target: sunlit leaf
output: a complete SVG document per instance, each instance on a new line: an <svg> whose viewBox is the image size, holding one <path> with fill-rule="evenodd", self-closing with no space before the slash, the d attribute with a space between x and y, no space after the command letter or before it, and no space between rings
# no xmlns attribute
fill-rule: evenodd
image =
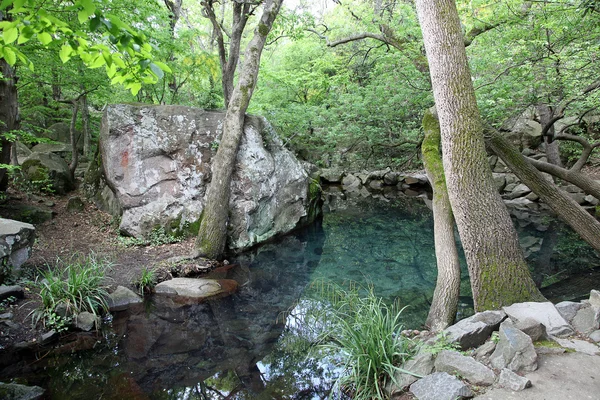
<svg viewBox="0 0 600 400"><path fill-rule="evenodd" d="M52 37L49 33L45 32L40 32L42 33L38 33L38 39L43 45L47 45L52 42L53 38Z"/></svg>

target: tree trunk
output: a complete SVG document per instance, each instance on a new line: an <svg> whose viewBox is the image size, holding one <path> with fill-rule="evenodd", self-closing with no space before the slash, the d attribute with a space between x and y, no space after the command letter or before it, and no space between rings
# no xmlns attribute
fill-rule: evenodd
<svg viewBox="0 0 600 400"><path fill-rule="evenodd" d="M546 127L546 125L552 125L546 128L548 134L542 137L544 142L545 152L549 163L562 167L563 165L560 156L559 142L551 140L554 136L555 132L553 117L554 117L552 108L546 104L538 104L536 107L540 120L541 127Z"/></svg>
<svg viewBox="0 0 600 400"><path fill-rule="evenodd" d="M459 17L454 0L417 0L416 6L425 44L435 101L441 128L444 169L449 196L468 264L475 307L476 311L494 309L517 302L544 299L531 278L508 212L494 186L491 172L485 152L482 124L471 79Z"/></svg>
<svg viewBox="0 0 600 400"><path fill-rule="evenodd" d="M423 120L424 139L421 147L424 166L433 189L433 198L432 205L434 221L434 231L436 258L438 271L436 285L430 309L425 325L432 331L440 331L453 324L456 316L460 289L460 267L454 234L454 220L446 186L441 156L441 138L439 122L431 110L426 110Z"/></svg>
<svg viewBox="0 0 600 400"><path fill-rule="evenodd" d="M83 153L85 157L89 160L91 156L91 134L89 126L89 110L87 100L87 95L84 95L81 99L81 107L82 125L83 147Z"/></svg>
<svg viewBox="0 0 600 400"><path fill-rule="evenodd" d="M73 182L75 181L75 171L77 167L78 163L78 142L76 136L76 123L79 107L79 99L77 99L72 101L72 116L70 124L70 137L72 153L72 157L71 162L69 166L70 175Z"/></svg>
<svg viewBox="0 0 600 400"><path fill-rule="evenodd" d="M7 165L11 163L11 153L12 143L5 138L4 134L13 130L19 129L19 121L18 100L16 83L17 79L12 68L4 59L0 59L0 70L3 77L0 81L0 144L2 148L0 154L0 164L5 164ZM6 191L8 184L8 176L6 168L0 168L0 191Z"/></svg>
<svg viewBox="0 0 600 400"><path fill-rule="evenodd" d="M212 163L212 178L208 191L206 204L202 213L200 227L196 247L198 256L204 256L210 258L221 258L225 248L229 208L230 186L232 174L239 144L243 131L244 117L255 87L260 64L260 58L267 36L278 13L282 0L267 0L264 4L264 10L253 36L246 49L243 63L238 82L233 91L228 105L223 128L223 134L216 154Z"/></svg>
<svg viewBox="0 0 600 400"><path fill-rule="evenodd" d="M528 158L527 160L537 169L542 172L545 172L570 183L578 187L588 194L590 194L600 200L600 183L584 173L578 171L565 169L555 165L538 160Z"/></svg>
<svg viewBox="0 0 600 400"><path fill-rule="evenodd" d="M598 251L600 251L600 223L591 215L587 212L565 192L561 190L553 183L543 177L539 171L528 162L526 158L519 153L501 134L492 131L489 135L488 142L492 151L498 155L517 177L535 193L545 203L558 215L561 220L568 224L591 246Z"/></svg>

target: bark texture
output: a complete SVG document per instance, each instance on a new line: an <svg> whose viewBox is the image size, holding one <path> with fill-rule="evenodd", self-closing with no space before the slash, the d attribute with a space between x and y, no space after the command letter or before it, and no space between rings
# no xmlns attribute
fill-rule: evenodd
<svg viewBox="0 0 600 400"><path fill-rule="evenodd" d="M566 193L558 188L554 183L546 180L536 168L532 165L501 135L495 132L489 133L489 144L491 148L505 163L522 182L526 185L564 221L570 225L588 244L598 251L600 251L600 222L586 211Z"/></svg>
<svg viewBox="0 0 600 400"><path fill-rule="evenodd" d="M212 179L208 191L206 204L201 217L201 223L196 244L197 255L212 258L221 258L225 249L227 226L229 209L230 183L239 144L243 131L244 117L255 87L260 63L260 57L266 41L267 36L279 11L282 0L267 0L264 4L264 9L253 36L246 48L243 64L239 76L238 82L233 91L228 105L223 128L223 133L219 147L213 161L212 172Z"/></svg>
<svg viewBox="0 0 600 400"><path fill-rule="evenodd" d="M434 97L441 127L444 171L450 200L468 264L473 295L476 311L494 309L517 302L544 299L531 277L507 210L493 185L492 176L485 152L482 124L471 79L460 22L454 0L417 0L416 6L429 64Z"/></svg>
<svg viewBox="0 0 600 400"><path fill-rule="evenodd" d="M436 258L438 274L432 302L425 325L432 331L440 331L453 324L456 316L460 289L460 267L458 253L454 236L454 221L447 191L441 156L441 136L439 123L432 110L426 110L423 120L424 139L421 147L424 166L433 190L433 196L432 205L434 221L434 234Z"/></svg>
<svg viewBox="0 0 600 400"><path fill-rule="evenodd" d="M0 81L0 144L2 148L0 154L0 164L11 164L11 151L12 143L5 138L4 133L14 130L19 129L19 123L18 100L17 94L16 79L13 68L8 65L4 59L0 59L0 70L3 77ZM5 191L8 184L8 177L7 170L2 168L0 171L0 191Z"/></svg>
<svg viewBox="0 0 600 400"><path fill-rule="evenodd" d="M537 169L542 172L545 172L570 183L578 187L587 193L600 200L600 183L586 174L576 170L562 168L556 165L538 160L528 158L528 161Z"/></svg>

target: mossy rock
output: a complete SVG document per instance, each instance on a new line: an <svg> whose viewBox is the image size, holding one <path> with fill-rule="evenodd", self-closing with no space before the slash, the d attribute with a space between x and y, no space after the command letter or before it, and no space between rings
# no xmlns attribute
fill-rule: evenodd
<svg viewBox="0 0 600 400"><path fill-rule="evenodd" d="M67 163L58 155L51 153L33 153L22 163L22 170L25 177L35 186L43 190L49 190L59 194L64 194L73 189L74 185L71 177Z"/></svg>

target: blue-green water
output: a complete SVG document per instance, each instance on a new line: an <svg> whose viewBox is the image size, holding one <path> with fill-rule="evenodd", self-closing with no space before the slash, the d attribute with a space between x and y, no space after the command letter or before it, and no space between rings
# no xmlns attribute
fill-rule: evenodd
<svg viewBox="0 0 600 400"><path fill-rule="evenodd" d="M420 327L426 316L434 287L436 275L431 214L423 198L411 198L401 195L393 199L329 196L323 221L237 257L234 261L240 265L219 278L237 279L241 289L231 296L196 305L174 306L154 298L143 307L126 312L117 313L101 335L79 334L63 339L58 347L36 355L10 354L10 364L0 371L0 380L15 379L46 388L50 399L316 399L326 397L338 372L332 363L308 357L305 337L310 330L303 319L304 310L314 306L316 299L304 295L313 282L332 281L343 285L351 281L372 286L378 295L390 300L395 299L409 306L403 315L406 327ZM516 212L515 222L520 228L520 237L531 265L537 266L532 275L539 283L549 285L575 272L582 273L600 264L594 252L549 218ZM461 315L471 313L468 280L465 270L461 291Z"/></svg>

